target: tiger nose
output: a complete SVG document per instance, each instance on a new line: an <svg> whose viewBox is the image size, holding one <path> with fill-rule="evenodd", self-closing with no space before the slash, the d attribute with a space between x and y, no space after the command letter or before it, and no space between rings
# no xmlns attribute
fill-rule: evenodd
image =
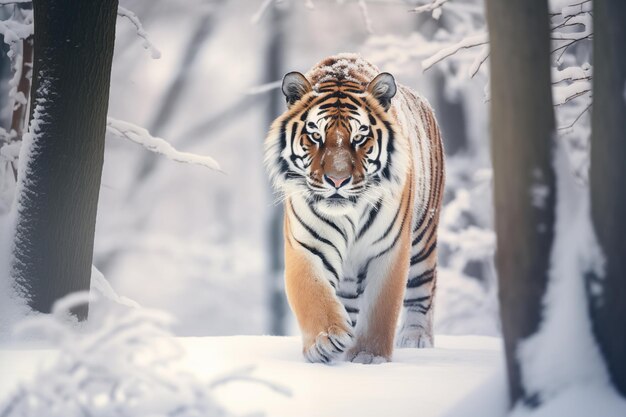
<svg viewBox="0 0 626 417"><path fill-rule="evenodd" d="M347 176L340 178L339 178L332 176L324 175L324 178L326 182L338 189L345 185L350 181L351 177L352 176Z"/></svg>

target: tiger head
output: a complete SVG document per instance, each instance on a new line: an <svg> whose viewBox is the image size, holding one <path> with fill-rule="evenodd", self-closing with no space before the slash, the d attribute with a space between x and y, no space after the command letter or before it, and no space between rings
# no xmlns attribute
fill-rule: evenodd
<svg viewBox="0 0 626 417"><path fill-rule="evenodd" d="M266 141L266 163L273 183L284 199L300 196L306 199L309 204L329 216L348 214L361 200L375 205L382 191L397 174L392 168L394 149L394 124L389 114L392 99L397 89L393 75L383 72L366 84L354 80L333 78L318 83L314 89L305 76L298 72L291 72L284 77L282 85L288 108L273 124Z"/></svg>

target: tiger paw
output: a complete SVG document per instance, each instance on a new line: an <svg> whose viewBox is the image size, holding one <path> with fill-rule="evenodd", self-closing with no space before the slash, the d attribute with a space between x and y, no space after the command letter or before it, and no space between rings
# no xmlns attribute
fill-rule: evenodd
<svg viewBox="0 0 626 417"><path fill-rule="evenodd" d="M432 348L434 345L433 336L422 327L418 327L410 329L403 329L399 334L396 341L396 346L399 348Z"/></svg>
<svg viewBox="0 0 626 417"><path fill-rule="evenodd" d="M385 363L390 361L387 357L375 355L364 351L360 351L350 360L354 363L367 364L380 364Z"/></svg>
<svg viewBox="0 0 626 417"><path fill-rule="evenodd" d="M329 363L335 361L342 355L344 351L352 346L354 338L351 328L344 326L331 325L326 331L320 332L310 344L304 346L303 353L307 361L314 363Z"/></svg>

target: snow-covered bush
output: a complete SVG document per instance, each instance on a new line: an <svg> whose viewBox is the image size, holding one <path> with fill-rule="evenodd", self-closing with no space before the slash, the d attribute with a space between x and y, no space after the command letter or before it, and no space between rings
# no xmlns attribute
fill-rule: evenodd
<svg viewBox="0 0 626 417"><path fill-rule="evenodd" d="M438 298L435 313L435 325L437 333L496 335L500 333L499 329L496 274L494 262L495 240L492 222L491 169L475 157L465 154L448 159L446 178L446 198L441 217L438 242L440 273L438 280Z"/></svg>
<svg viewBox="0 0 626 417"><path fill-rule="evenodd" d="M0 405L0 415L4 417L70 417L79 416L108 417L121 416L144 417L152 416L213 417L233 415L215 401L211 391L217 386L238 379L251 380L246 371L226 376L218 381L205 381L187 370L182 363L185 356L185 349L170 332L172 318L163 312L141 308L134 302L116 294L98 271L94 268L91 300L88 293L76 293L57 300L50 315L33 315L22 320L16 327L18 338L54 350L54 360L35 375L31 382L23 383ZM70 311L86 302L90 302L90 321L77 325Z"/></svg>

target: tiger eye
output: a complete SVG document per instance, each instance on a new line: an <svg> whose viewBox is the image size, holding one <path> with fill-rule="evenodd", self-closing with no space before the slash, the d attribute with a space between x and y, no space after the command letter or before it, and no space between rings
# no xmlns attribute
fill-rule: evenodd
<svg viewBox="0 0 626 417"><path fill-rule="evenodd" d="M315 131L312 135L313 139L318 140L322 139L321 138L321 137L320 133L316 132Z"/></svg>

